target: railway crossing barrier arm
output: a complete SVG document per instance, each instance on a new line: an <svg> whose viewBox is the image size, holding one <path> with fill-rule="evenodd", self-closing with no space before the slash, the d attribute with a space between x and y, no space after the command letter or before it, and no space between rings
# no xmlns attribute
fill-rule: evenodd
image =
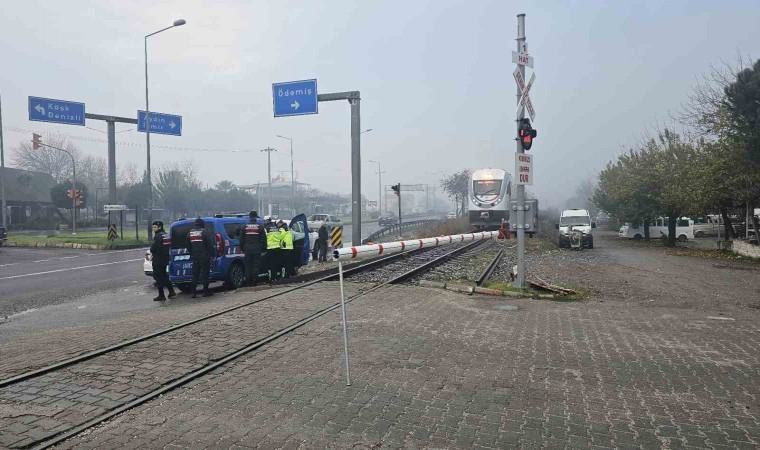
<svg viewBox="0 0 760 450"><path fill-rule="evenodd" d="M392 232L404 229L417 227L424 224L431 223L435 223L440 221L436 219L423 219L419 220L406 222L399 224L395 224L387 226L370 234L368 237L362 240L362 244L365 245L381 236L388 234Z"/></svg>

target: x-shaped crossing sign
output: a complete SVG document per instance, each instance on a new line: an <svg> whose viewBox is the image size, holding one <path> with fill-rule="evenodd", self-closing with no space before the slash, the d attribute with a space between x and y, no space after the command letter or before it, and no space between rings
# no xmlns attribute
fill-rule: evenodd
<svg viewBox="0 0 760 450"><path fill-rule="evenodd" d="M516 68L513 74L521 93L521 97L517 107L516 116L520 115L523 107L527 110L531 120L535 121L535 111L529 96L529 92L535 79L535 73L532 74L530 80L526 86L524 80L518 68Z"/></svg>

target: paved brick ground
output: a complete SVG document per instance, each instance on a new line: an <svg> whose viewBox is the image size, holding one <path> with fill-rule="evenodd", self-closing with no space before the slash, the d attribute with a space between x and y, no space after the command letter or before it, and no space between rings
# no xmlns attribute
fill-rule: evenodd
<svg viewBox="0 0 760 450"><path fill-rule="evenodd" d="M262 302L96 358L86 362L0 389L0 446L21 447L76 425L130 401L214 360L287 326L335 302L335 295L338 290L336 283L324 283ZM112 337L131 332L129 325L134 318L130 317L114 329L108 336ZM81 342L48 343L63 352L75 349ZM238 302L249 295L241 291L236 297ZM351 286L346 294L350 295L357 290ZM50 337L56 336L56 332L49 332Z"/></svg>
<svg viewBox="0 0 760 450"><path fill-rule="evenodd" d="M324 447L563 448L757 448L760 442L760 311L745 308L729 318L710 311L614 302L561 303L531 300L499 300L488 297L468 297L443 291L411 287L395 287L376 292L349 307L353 385L345 387L339 314L332 313L272 345L191 384L66 443L63 448L121 447L130 448L315 448Z"/></svg>

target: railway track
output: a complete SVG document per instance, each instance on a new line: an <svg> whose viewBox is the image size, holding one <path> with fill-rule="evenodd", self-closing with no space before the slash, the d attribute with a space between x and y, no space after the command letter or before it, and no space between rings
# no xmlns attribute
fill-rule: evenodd
<svg viewBox="0 0 760 450"><path fill-rule="evenodd" d="M50 448L96 425L156 398L268 344L340 307L340 302L307 298L298 302L306 311L299 308L286 317L277 317L273 320L252 316L249 310L264 302L287 301L289 297L316 284L336 279L338 274L329 274L286 289L281 292L113 345L105 347L0 380L0 428L28 429L23 440L10 444L11 448ZM469 244L425 249L388 256L346 268L343 274L351 281L364 281L348 290L347 303L387 285L404 281L481 245L485 241L476 241ZM45 411L29 407L30 402L40 405L53 405ZM366 281L360 278L375 271L383 275ZM41 414L44 420L29 420Z"/></svg>

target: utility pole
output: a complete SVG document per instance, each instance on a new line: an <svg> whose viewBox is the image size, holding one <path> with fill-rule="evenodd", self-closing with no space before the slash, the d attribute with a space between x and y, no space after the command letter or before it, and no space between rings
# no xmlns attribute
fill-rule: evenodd
<svg viewBox="0 0 760 450"><path fill-rule="evenodd" d="M380 170L381 168L380 162L369 160L369 162L376 164L377 164L378 184L378 208L381 215L382 213L382 180L381 182L382 173L386 173L385 172Z"/></svg>
<svg viewBox="0 0 760 450"><path fill-rule="evenodd" d="M268 215L271 216L272 214L272 188L271 165L271 152L278 151L275 149L269 147L260 151L262 152L267 152L268 164Z"/></svg>
<svg viewBox="0 0 760 450"><path fill-rule="evenodd" d="M517 209L516 214L517 248L517 276L514 283L517 288L526 288L525 269L525 232L524 228L525 224L525 186L519 183L516 187L516 195ZM527 53L525 31L525 13L517 15L518 22L517 37L517 53ZM519 131L521 120L525 115L525 109L520 107L519 112L515 122L516 136L519 136ZM519 105L522 94L519 84L516 88L516 103ZM524 153L520 139L516 139L516 150L518 154ZM518 69L522 78L525 79L525 66L518 63ZM519 173L514 175L518 177Z"/></svg>
<svg viewBox="0 0 760 450"><path fill-rule="evenodd" d="M294 218L296 214L295 199L295 193L296 187L294 175L294 170L293 147L293 139L285 136L279 135L275 135L280 138L290 140L290 146L291 168L291 194L292 200L291 207L293 211Z"/></svg>
<svg viewBox="0 0 760 450"><path fill-rule="evenodd" d="M5 189L5 184L6 176L4 160L4 149L2 125L2 106L1 93L0 96L0 177L0 192L2 212L1 218L3 227L8 227L7 220L7 209Z"/></svg>

